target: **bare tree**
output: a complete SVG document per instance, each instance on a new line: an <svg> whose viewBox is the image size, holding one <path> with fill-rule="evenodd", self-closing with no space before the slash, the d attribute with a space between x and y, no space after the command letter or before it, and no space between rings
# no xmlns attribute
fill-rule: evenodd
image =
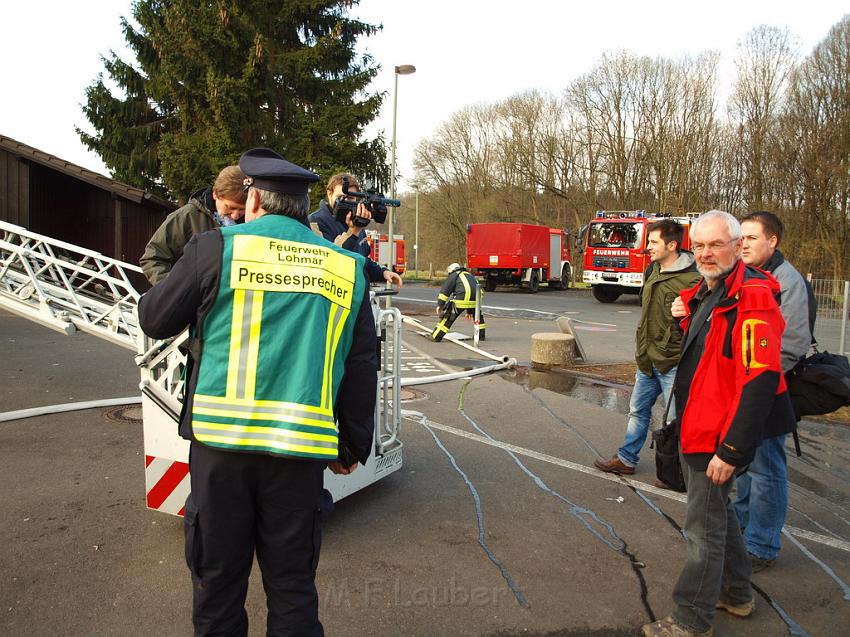
<svg viewBox="0 0 850 637"><path fill-rule="evenodd" d="M763 25L752 29L738 45L738 55L736 60L737 76L729 102L729 115L739 127L741 142L746 150L744 154L746 187L745 195L747 205L752 209L763 209L768 201L776 204L774 188L767 188L768 174L767 163L771 155L770 144L775 138L777 130L776 120L781 108L788 78L797 58L797 43L788 30Z"/></svg>
<svg viewBox="0 0 850 637"><path fill-rule="evenodd" d="M718 119L715 99L719 54L714 51L677 59L638 57L623 53L605 54L591 70L570 83L560 97L529 90L491 105L479 104L461 109L416 149L416 180L420 186L421 232L431 260L463 259L467 224L485 221L522 221L551 225L584 224L595 208L652 209L671 213L719 207L735 212L768 207L787 219L785 250L805 271L818 255L829 255L833 276L846 276L850 182L850 15L841 20L807 58L795 66L796 42L787 30L763 26L755 28L739 43L737 73L725 120Z"/></svg>
<svg viewBox="0 0 850 637"><path fill-rule="evenodd" d="M850 83L847 78L850 67L850 14L833 27L828 35L798 67L791 76L787 108L784 115L784 129L797 142L796 174L788 174L800 180L799 192L794 200L799 214L800 227L806 232L806 240L818 239L818 248L832 257L832 278L839 279L847 275L850 259L847 254L848 230L848 201L850 197Z"/></svg>

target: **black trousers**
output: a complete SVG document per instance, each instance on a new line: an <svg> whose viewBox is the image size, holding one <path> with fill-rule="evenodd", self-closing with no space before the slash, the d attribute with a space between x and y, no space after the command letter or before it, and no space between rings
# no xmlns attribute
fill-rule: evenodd
<svg viewBox="0 0 850 637"><path fill-rule="evenodd" d="M432 332L431 339L439 343L449 331L450 327L461 314L465 312L474 318L474 308L458 309L452 301L448 301L445 305L439 321ZM483 312L479 311L479 340L485 340L486 334L486 327Z"/></svg>
<svg viewBox="0 0 850 637"><path fill-rule="evenodd" d="M224 451L192 441L190 453L191 493L186 503L184 522L186 559L193 579L193 622L196 635L245 636L248 631L248 619L244 607L255 550L262 575L267 601L267 635L316 637L325 634L318 618L318 596L314 580L321 547L321 509L331 509L330 496L322 487L324 463L283 459L265 455Z"/></svg>

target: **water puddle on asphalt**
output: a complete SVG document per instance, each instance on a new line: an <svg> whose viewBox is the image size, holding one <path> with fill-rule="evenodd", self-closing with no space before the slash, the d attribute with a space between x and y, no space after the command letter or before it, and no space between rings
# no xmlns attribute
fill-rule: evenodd
<svg viewBox="0 0 850 637"><path fill-rule="evenodd" d="M526 366L516 366L518 367L498 373L505 379L528 389L528 390L543 389L599 406L610 411L626 415L629 411L629 404L632 386L602 380L565 370L555 369L545 371ZM663 401L658 401L653 410L652 424L659 427L663 416Z"/></svg>

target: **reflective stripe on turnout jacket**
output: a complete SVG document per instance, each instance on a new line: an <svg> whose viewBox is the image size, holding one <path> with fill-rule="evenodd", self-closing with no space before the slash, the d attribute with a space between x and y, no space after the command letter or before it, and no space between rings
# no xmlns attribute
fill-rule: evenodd
<svg viewBox="0 0 850 637"><path fill-rule="evenodd" d="M462 270L451 273L444 283L438 295L438 307L442 308L447 301L451 300L457 309L470 309L475 307L475 292L478 286L476 279L469 271Z"/></svg>

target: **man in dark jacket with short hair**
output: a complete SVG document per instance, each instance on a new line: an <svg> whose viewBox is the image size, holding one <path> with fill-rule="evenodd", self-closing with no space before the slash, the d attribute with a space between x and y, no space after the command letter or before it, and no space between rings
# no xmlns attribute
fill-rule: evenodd
<svg viewBox="0 0 850 637"><path fill-rule="evenodd" d="M768 422L765 437L747 471L738 481L735 508L741 526L745 529L744 537L754 573L772 565L779 554L781 533L787 511L787 463L785 449L786 435L795 429L796 422L780 419L778 423ZM742 219L743 245L742 260L748 265L760 268L772 274L779 282L781 291L780 310L785 320L785 329L782 336L781 357L782 370L785 375L805 356L812 342L808 288L802 276L784 257L778 249L783 229L781 221L770 212L753 212Z"/></svg>
<svg viewBox="0 0 850 637"><path fill-rule="evenodd" d="M338 218L334 210L336 200L344 197L343 189L343 178L348 178L350 188L356 191L360 187L356 178L348 173L337 173L329 179L326 189L326 200L321 201L318 209L309 215L309 222L317 227L322 237L343 248L366 257L366 273L370 282L375 283L387 282L402 287L403 281L397 273L380 265L371 259L371 250L367 242L364 228L355 224L354 217L371 219L371 214L362 203L358 205L356 214L349 212L343 222Z"/></svg>

